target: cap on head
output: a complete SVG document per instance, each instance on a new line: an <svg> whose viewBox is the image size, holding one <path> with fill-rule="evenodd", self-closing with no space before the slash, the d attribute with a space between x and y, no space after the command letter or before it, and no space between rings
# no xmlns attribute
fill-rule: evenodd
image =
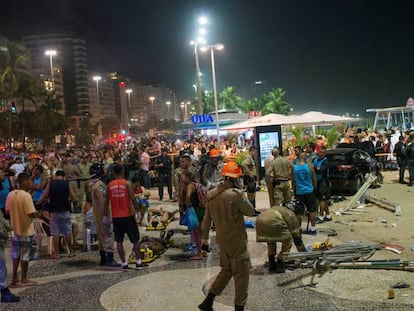
<svg viewBox="0 0 414 311"><path fill-rule="evenodd" d="M210 149L209 156L212 157L219 157L220 155L220 151L216 149L212 149L211 151Z"/></svg>
<svg viewBox="0 0 414 311"><path fill-rule="evenodd" d="M186 158L191 159L190 155L187 153L185 153L181 155L180 158Z"/></svg>
<svg viewBox="0 0 414 311"><path fill-rule="evenodd" d="M242 171L238 164L236 162L232 161L228 162L223 166L222 172L222 175L225 176L233 178L238 178L242 176Z"/></svg>

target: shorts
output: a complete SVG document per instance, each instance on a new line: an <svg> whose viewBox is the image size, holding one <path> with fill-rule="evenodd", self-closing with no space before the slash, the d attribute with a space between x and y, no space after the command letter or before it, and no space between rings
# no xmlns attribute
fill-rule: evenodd
<svg viewBox="0 0 414 311"><path fill-rule="evenodd" d="M149 208L149 201L146 199L139 199L138 197L137 201L139 206L141 207L143 205L147 208Z"/></svg>
<svg viewBox="0 0 414 311"><path fill-rule="evenodd" d="M317 210L317 206L316 197L314 193L312 192L313 193L297 195L296 194L295 198L305 204L306 207L308 212L316 212Z"/></svg>
<svg viewBox="0 0 414 311"><path fill-rule="evenodd" d="M123 242L126 233L131 243L136 244L139 240L139 233L135 218L133 215L129 217L113 218L113 228L115 239L116 242L121 243Z"/></svg>
<svg viewBox="0 0 414 311"><path fill-rule="evenodd" d="M15 235L12 237L11 258L15 260L16 260L20 258L21 261L27 261L27 262L33 259L35 255L37 247L35 236L23 236Z"/></svg>
<svg viewBox="0 0 414 311"><path fill-rule="evenodd" d="M50 214L50 221L49 219L50 232L52 236L61 235L66 235L71 233L72 231L72 223L70 214L69 210L65 212L53 213L52 211Z"/></svg>
<svg viewBox="0 0 414 311"><path fill-rule="evenodd" d="M323 179L319 181L318 180L316 191L316 196L318 200L326 200L330 199L330 188L328 182L327 183L326 179Z"/></svg>

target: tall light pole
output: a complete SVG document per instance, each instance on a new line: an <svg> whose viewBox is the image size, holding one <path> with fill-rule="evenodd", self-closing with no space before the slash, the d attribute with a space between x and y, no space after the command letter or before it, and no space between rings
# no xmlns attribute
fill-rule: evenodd
<svg viewBox="0 0 414 311"><path fill-rule="evenodd" d="M153 106L155 98L154 96L150 96L149 99L151 102L151 118L148 118L148 120L150 120L152 124L153 114Z"/></svg>
<svg viewBox="0 0 414 311"><path fill-rule="evenodd" d="M170 109L171 101L167 101L166 103L168 112L167 118L167 120L169 116L170 118Z"/></svg>
<svg viewBox="0 0 414 311"><path fill-rule="evenodd" d="M208 23L208 21L206 17L203 16L198 18L198 25L196 26L201 26L198 31L196 39L190 42L190 44L194 46L194 54L196 69L196 81L198 105L198 113L201 114L203 113L202 92L201 90L200 73L200 69L198 53L198 44L205 44L205 40L203 36L206 34L206 30L202 27Z"/></svg>
<svg viewBox="0 0 414 311"><path fill-rule="evenodd" d="M125 91L128 97L128 106L126 110L127 112L127 116L126 116L128 131L129 133L129 125L128 127L129 121L129 116L130 112L129 114L131 107L131 97L132 89L128 89Z"/></svg>
<svg viewBox="0 0 414 311"><path fill-rule="evenodd" d="M100 104L99 87L99 81L102 79L101 76L93 76L93 80L96 81L96 93L97 109L101 110L100 109Z"/></svg>
<svg viewBox="0 0 414 311"><path fill-rule="evenodd" d="M218 105L217 92L216 83L215 66L214 51L215 49L220 50L224 48L225 47L221 44L217 44L213 45L210 45L204 46L200 49L203 51L210 49L211 55L212 76L213 84L214 101L215 107L216 126L217 134L217 140L219 147L220 145L220 130L218 114Z"/></svg>
<svg viewBox="0 0 414 311"><path fill-rule="evenodd" d="M181 102L180 106L182 110L183 116L183 121L185 121L185 109L184 111L185 103L183 102Z"/></svg>
<svg viewBox="0 0 414 311"><path fill-rule="evenodd" d="M50 75L52 86L52 92L55 88L54 74L53 63L53 56L55 56L57 55L57 51L55 50L46 50L45 53L45 55L49 56L50 62Z"/></svg>

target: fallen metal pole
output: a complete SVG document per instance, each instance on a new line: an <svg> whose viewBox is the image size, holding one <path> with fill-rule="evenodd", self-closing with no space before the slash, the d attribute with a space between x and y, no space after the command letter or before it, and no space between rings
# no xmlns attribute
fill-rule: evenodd
<svg viewBox="0 0 414 311"><path fill-rule="evenodd" d="M371 174L367 174L366 177L366 181L361 187L358 191L352 198L347 207L343 210L341 211L346 211L352 209L359 200L368 189L371 185L376 179L377 177Z"/></svg>

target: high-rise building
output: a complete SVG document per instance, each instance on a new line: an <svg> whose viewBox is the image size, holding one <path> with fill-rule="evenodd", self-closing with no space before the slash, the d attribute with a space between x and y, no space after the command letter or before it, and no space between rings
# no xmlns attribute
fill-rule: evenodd
<svg viewBox="0 0 414 311"><path fill-rule="evenodd" d="M113 79L111 74L99 74L95 75L89 75L89 94L91 118L91 123L94 124L98 123L102 118L111 117L117 117L117 108L119 105L116 94L118 92L118 88ZM95 79L93 78L99 76L100 79Z"/></svg>
<svg viewBox="0 0 414 311"><path fill-rule="evenodd" d="M52 33L54 34L28 35L23 37L23 42L30 52L33 73L46 80L54 80L56 95L63 95L64 101L64 112L67 117L82 117L91 113L89 98L89 89L86 41L70 33ZM44 53L48 50L56 51L56 55L52 56L48 56ZM52 62L49 61L52 57Z"/></svg>

